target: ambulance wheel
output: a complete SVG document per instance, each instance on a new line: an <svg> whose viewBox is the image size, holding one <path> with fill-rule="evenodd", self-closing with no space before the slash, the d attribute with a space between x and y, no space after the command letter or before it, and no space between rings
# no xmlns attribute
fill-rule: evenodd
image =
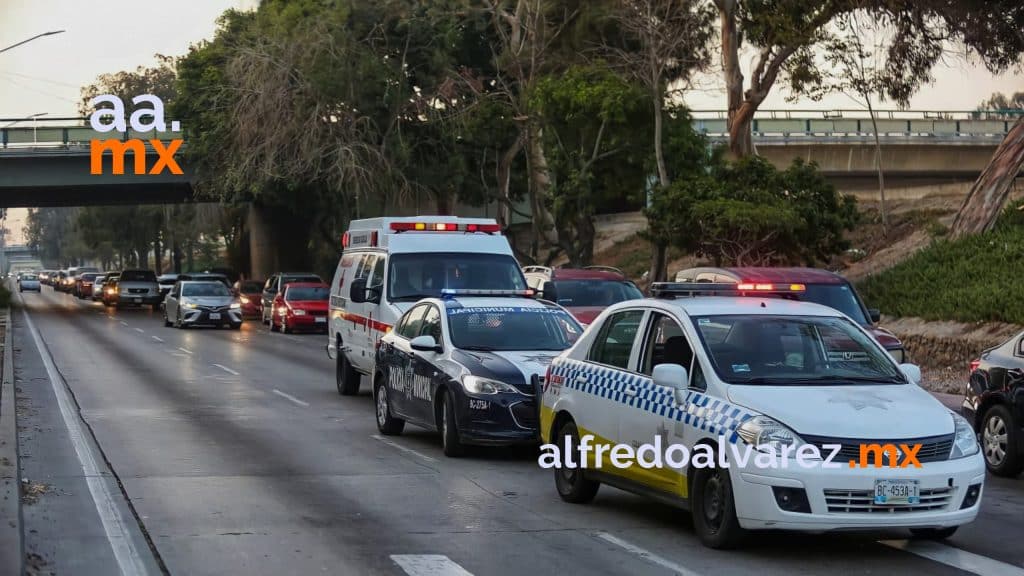
<svg viewBox="0 0 1024 576"><path fill-rule="evenodd" d="M695 531L704 545L716 549L726 549L735 547L742 541L746 531L740 526L736 515L735 504L730 477L727 469L715 466L698 468L695 471L691 497L691 509Z"/></svg>
<svg viewBox="0 0 1024 576"><path fill-rule="evenodd" d="M396 417L391 413L388 395L388 390L383 377L378 377L374 390L376 410L376 418L378 429L383 435L396 435L400 434L404 428L405 421Z"/></svg>
<svg viewBox="0 0 1024 576"><path fill-rule="evenodd" d="M442 407L439 427L442 437L443 451L446 456L451 457L461 457L465 452L465 448L460 439L455 413L455 404L451 393L445 390L444 395L444 403Z"/></svg>
<svg viewBox="0 0 1024 576"><path fill-rule="evenodd" d="M355 396L359 393L361 375L355 369L347 360L344 353L339 350L336 362L336 385L339 394L345 396Z"/></svg>
<svg viewBox="0 0 1024 576"><path fill-rule="evenodd" d="M943 540L952 536L957 530L959 526L951 526L953 527L937 528L928 528L912 529L910 530L913 536L920 539L937 540Z"/></svg>
<svg viewBox="0 0 1024 576"><path fill-rule="evenodd" d="M567 455L562 454L560 465L554 468L556 488L560 496L564 501L572 503L587 503L593 500L597 493L600 486L600 482L587 478L582 469L566 467ZM567 442L573 452L572 461L579 466L579 453L577 449L580 442L577 426L572 420L568 420L560 428L555 437L562 448Z"/></svg>

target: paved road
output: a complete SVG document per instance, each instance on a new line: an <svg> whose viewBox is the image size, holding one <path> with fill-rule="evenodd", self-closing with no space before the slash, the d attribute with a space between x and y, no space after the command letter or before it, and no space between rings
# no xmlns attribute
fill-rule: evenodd
<svg viewBox="0 0 1024 576"><path fill-rule="evenodd" d="M567 574L609 575L848 574L1024 574L1024 549L1019 545L1024 515L1024 480L988 482L981 518L945 544L906 542L905 534L821 536L766 533L755 538L747 549L725 552L706 550L696 539L686 514L605 486L592 506L572 506L557 499L550 473L537 468L532 451L480 450L461 460L443 457L437 436L413 429L395 440L377 438L370 395L342 399L334 389L333 363L323 355L323 336L274 335L254 321L240 331L164 328L159 313L143 310L112 311L45 289L41 295L25 294L14 318L22 474L40 495L23 509L30 573L90 575L129 574L223 575L348 574L478 575Z"/></svg>

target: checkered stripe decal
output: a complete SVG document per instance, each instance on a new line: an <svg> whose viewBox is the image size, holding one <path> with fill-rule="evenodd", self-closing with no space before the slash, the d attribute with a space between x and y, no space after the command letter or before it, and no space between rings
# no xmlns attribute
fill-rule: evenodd
<svg viewBox="0 0 1024 576"><path fill-rule="evenodd" d="M678 421L711 434L724 436L733 444L739 439L736 429L743 422L753 416L750 412L697 391L687 391L684 405L676 404L672 393L654 385L650 377L569 359L558 358L551 366L552 375L562 377L564 387L600 397L663 417ZM628 386L637 391L636 396L631 397L623 393Z"/></svg>

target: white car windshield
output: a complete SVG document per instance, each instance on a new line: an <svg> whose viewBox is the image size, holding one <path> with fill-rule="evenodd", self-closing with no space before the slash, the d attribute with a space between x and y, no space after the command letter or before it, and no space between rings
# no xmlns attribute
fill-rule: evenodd
<svg viewBox="0 0 1024 576"><path fill-rule="evenodd" d="M466 350L489 351L517 351L530 350L561 351L570 347L583 331L580 325L565 311L555 308L519 307L493 307L489 308L447 308L450 337L454 346Z"/></svg>
<svg viewBox="0 0 1024 576"><path fill-rule="evenodd" d="M907 383L895 364L872 339L847 319L835 317L748 315L742 316L722 315L693 317L693 321L717 373L723 381L735 384L791 385L855 384L874 383L880 384Z"/></svg>
<svg viewBox="0 0 1024 576"><path fill-rule="evenodd" d="M184 284L182 288L182 295L188 297L223 297L230 296L230 293L225 285L219 282L199 282Z"/></svg>

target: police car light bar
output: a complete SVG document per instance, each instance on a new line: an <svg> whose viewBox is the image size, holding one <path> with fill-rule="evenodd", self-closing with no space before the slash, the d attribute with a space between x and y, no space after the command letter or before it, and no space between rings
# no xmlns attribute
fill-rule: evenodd
<svg viewBox="0 0 1024 576"><path fill-rule="evenodd" d="M391 231L398 233L406 231L452 232L465 232L472 233L476 232L491 233L500 232L500 225L496 224L468 224L446 223L402 222L391 222L390 227Z"/></svg>
<svg viewBox="0 0 1024 576"><path fill-rule="evenodd" d="M442 289L441 294L442 298L450 298L458 296L497 296L520 297L532 297L536 294L533 289L521 290L470 289Z"/></svg>
<svg viewBox="0 0 1024 576"><path fill-rule="evenodd" d="M651 294L658 298L669 298L687 296L740 296L787 295L804 292L807 287L803 284L736 283L718 283L696 282L681 283L675 282L662 282L651 284Z"/></svg>

